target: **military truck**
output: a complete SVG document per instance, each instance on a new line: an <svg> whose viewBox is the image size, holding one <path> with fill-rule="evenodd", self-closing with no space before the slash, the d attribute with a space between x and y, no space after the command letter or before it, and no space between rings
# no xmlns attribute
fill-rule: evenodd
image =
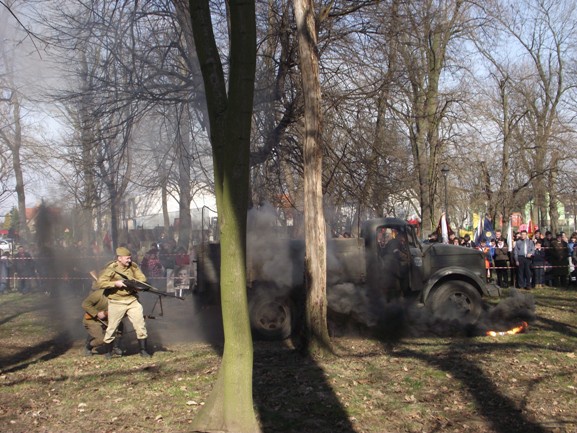
<svg viewBox="0 0 577 433"><path fill-rule="evenodd" d="M347 315L367 327L374 326L378 318L378 311L385 303L401 298L413 301L437 316L471 323L478 319L482 310L482 297L500 297L500 288L487 282L484 256L480 250L440 243L426 243L419 240L413 226L399 218L380 218L364 221L359 238L331 238L327 244L327 294L329 314ZM267 339L283 339L289 336L302 316L302 307L304 300L304 241L285 239L270 235L265 229L248 235L247 252L247 283L251 325L255 336ZM212 242L197 249L197 279L196 294L213 302L219 300L220 245Z"/></svg>

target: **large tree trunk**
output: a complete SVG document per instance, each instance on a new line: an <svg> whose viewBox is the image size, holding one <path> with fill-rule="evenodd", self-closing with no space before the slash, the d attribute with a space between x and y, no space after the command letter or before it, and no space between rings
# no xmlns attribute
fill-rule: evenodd
<svg viewBox="0 0 577 433"><path fill-rule="evenodd" d="M231 33L229 91L227 95L223 70L212 27L209 0L190 0L190 11L194 38L204 80L210 123L210 136L213 153L215 184L221 243L221 299L225 342L223 358L217 381L206 403L193 421L192 428L197 431L260 432L253 407L252 388L253 346L249 320L246 287L246 234L249 174L249 159L253 96L256 62L256 30L254 1L230 1L230 25Z"/></svg>
<svg viewBox="0 0 577 433"><path fill-rule="evenodd" d="M294 0L294 5L299 45L300 67L304 99L304 195L305 231L306 329L304 335L308 353L314 356L321 356L331 349L327 325L326 270L326 232L324 219L322 181L322 167L323 157L321 138L322 121L321 108L321 96L319 74L319 64L313 0Z"/></svg>

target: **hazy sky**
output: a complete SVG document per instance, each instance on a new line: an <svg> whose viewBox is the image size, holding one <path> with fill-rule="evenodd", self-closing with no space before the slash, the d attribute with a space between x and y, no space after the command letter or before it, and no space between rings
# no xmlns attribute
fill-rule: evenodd
<svg viewBox="0 0 577 433"><path fill-rule="evenodd" d="M50 55L40 33L34 26L32 18L36 13L28 7L31 3L23 2L16 2L13 12L19 18L20 24L16 19L5 7L0 5L0 36L1 40L0 75L3 91L8 88L16 88L21 96L22 112L23 139L36 142L40 146L54 146L62 132L62 127L57 120L56 106L45 103L47 89L54 86L59 80L58 72L51 65ZM45 157L32 167L28 164L23 163L26 185L26 207L32 207L49 194L53 183L49 174L51 170L49 158ZM0 201L0 216L4 214L17 204L15 193L13 197ZM6 116L6 104L1 109L0 127L11 130L11 118ZM38 37L31 36L24 30L23 25L33 32L37 32ZM22 156L24 163L27 156L27 152L25 149Z"/></svg>

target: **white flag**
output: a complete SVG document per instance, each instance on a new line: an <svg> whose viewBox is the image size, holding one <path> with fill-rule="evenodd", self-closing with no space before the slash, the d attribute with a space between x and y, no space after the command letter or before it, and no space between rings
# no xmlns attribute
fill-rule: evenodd
<svg viewBox="0 0 577 433"><path fill-rule="evenodd" d="M513 251L513 241L514 243L513 234L512 223L512 219L510 218L509 220L507 236L508 250L509 252Z"/></svg>
<svg viewBox="0 0 577 433"><path fill-rule="evenodd" d="M448 229L445 212L443 213L441 219L441 228L442 242L445 244L449 244Z"/></svg>

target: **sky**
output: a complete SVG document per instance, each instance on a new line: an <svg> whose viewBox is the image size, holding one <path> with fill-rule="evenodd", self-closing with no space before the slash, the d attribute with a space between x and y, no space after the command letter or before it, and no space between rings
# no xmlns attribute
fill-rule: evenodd
<svg viewBox="0 0 577 433"><path fill-rule="evenodd" d="M34 31L34 27L27 15L27 2L17 2L13 10L20 22L4 7L0 4L0 34L2 55L0 57L0 82L4 91L8 87L16 88L22 96L23 135L25 139L34 141L44 146L51 146L60 141L63 133L63 127L58 121L55 106L42 102L47 86L52 86L58 82L58 74L51 65L49 53L46 49L46 43L41 39L26 34L23 25ZM52 162L48 156L33 167L23 163L26 186L26 206L31 208L50 195L54 185L50 175ZM0 200L0 215L4 215L17 205L17 199L15 193L10 197ZM11 120L3 115L0 119L0 127L11 132ZM1 112L5 113L7 103L2 103ZM26 158L25 151L22 159ZM10 186L14 187L14 181Z"/></svg>

